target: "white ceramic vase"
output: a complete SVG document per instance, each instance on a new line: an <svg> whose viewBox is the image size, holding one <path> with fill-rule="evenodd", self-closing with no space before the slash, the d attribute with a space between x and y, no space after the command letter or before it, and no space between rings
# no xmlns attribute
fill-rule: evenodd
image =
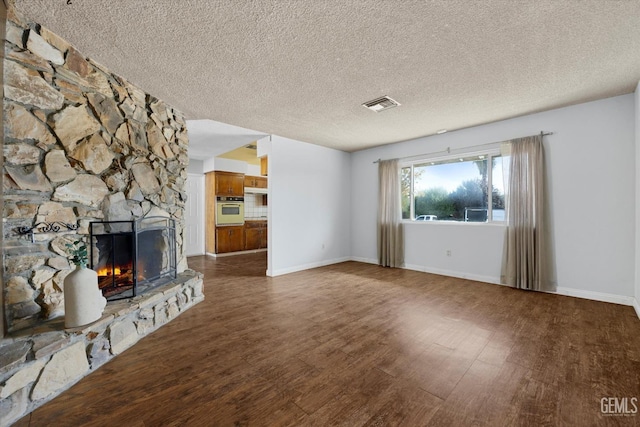
<svg viewBox="0 0 640 427"><path fill-rule="evenodd" d="M96 272L83 266L77 266L75 270L65 277L64 284L65 328L71 328L86 325L99 319L106 305L106 300L103 296L98 286L98 277Z"/></svg>

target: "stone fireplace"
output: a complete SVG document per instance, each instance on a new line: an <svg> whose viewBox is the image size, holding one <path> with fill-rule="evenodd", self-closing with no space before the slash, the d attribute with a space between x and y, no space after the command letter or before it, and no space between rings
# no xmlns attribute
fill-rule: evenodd
<svg viewBox="0 0 640 427"><path fill-rule="evenodd" d="M4 236L5 286L4 317L8 332L18 331L63 315L63 279L71 271L66 244L80 239L89 245L90 224L103 221L137 221L145 217L166 217L175 223L175 269L178 274L187 268L183 245L183 229L188 138L184 118L181 113L89 59L85 58L68 43L46 29L19 16L13 8L9 8L6 37L4 120ZM54 223L70 224L76 228L53 231L45 225ZM18 230L39 225L27 237Z"/></svg>
<svg viewBox="0 0 640 427"><path fill-rule="evenodd" d="M3 314L7 336L0 338L0 425L8 425L55 396L150 333L204 299L201 274L188 269L183 244L186 169L188 139L183 114L78 52L75 48L54 33L22 16L8 0L4 66L3 137ZM110 300L100 321L78 328L64 330L64 278L72 271L67 244L82 239L92 251L90 260L103 279L103 290Z"/></svg>

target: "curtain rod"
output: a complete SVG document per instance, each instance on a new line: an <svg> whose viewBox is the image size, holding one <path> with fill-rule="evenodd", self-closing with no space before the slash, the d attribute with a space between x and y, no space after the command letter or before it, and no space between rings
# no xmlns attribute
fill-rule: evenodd
<svg viewBox="0 0 640 427"><path fill-rule="evenodd" d="M416 157L420 157L435 154L450 154L452 150L448 146L447 149L433 152L415 155L404 157L398 160L404 160ZM487 143L464 147L453 149L456 150L466 150L471 148L475 148L485 146L498 144L511 140L502 141ZM554 134L552 132L547 132L541 131L539 135L542 137ZM378 163L383 160L379 158L372 163ZM529 136L534 136L533 134Z"/></svg>

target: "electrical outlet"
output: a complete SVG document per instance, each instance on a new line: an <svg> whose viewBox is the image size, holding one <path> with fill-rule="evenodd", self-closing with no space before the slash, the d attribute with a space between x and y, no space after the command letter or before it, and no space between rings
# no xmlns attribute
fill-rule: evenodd
<svg viewBox="0 0 640 427"><path fill-rule="evenodd" d="M451 257L452 253L450 249L447 249L446 252L446 256Z"/></svg>

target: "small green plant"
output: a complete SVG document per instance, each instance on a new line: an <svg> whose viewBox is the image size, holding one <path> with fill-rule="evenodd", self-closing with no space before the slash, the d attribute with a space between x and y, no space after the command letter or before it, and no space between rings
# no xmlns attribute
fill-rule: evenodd
<svg viewBox="0 0 640 427"><path fill-rule="evenodd" d="M87 248L85 243L81 240L76 240L75 242L66 244L66 247L69 248L70 252L72 256L70 259L75 265L82 268L86 268L88 261Z"/></svg>

